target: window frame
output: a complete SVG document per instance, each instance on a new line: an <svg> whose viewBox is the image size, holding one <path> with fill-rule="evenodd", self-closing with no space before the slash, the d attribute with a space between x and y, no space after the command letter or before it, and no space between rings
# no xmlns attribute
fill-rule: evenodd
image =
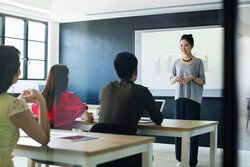
<svg viewBox="0 0 250 167"><path fill-rule="evenodd" d="M46 80L47 76L48 55L48 22L38 20L27 18L17 16L6 14L0 13L0 17L2 18L2 22L0 22L0 24L2 32L0 32L0 35L1 39L0 44L5 44L5 38L21 40L23 40L24 43L23 50L23 59L24 57L23 64L23 69L21 69L23 72L23 78L19 78L19 80L39 80L43 81ZM6 17L10 17L14 18L21 19L24 21L24 30L23 39L22 38L10 37L6 37L5 34L5 21ZM28 22L31 21L41 23L45 25L45 40L43 41L28 39L28 33L29 27ZM28 66L29 60L45 61L44 62L44 78L28 78ZM44 43L45 46L44 51L45 55L44 56L44 60L40 59L33 59L28 57L28 43L29 41L36 42Z"/></svg>

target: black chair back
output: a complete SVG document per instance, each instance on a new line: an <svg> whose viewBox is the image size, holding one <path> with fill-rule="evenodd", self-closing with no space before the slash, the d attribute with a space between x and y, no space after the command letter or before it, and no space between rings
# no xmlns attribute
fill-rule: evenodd
<svg viewBox="0 0 250 167"><path fill-rule="evenodd" d="M136 127L126 126L128 125L115 124L101 123L97 123L99 124L95 124L90 130L91 132L108 133L117 134L132 135L136 135L137 128Z"/></svg>

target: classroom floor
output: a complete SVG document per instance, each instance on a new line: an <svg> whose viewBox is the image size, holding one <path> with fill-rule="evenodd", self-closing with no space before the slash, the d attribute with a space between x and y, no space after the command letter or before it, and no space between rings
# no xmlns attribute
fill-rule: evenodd
<svg viewBox="0 0 250 167"><path fill-rule="evenodd" d="M249 150L250 152L250 120L249 123L248 127L246 130L247 117L247 113L243 113L245 114L240 115L239 120L239 135L238 133L239 137L238 136L239 144L239 149L242 150Z"/></svg>

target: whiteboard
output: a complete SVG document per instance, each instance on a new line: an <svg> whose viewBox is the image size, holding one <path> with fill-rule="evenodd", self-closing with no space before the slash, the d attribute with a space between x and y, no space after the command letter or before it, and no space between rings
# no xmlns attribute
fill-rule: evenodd
<svg viewBox="0 0 250 167"><path fill-rule="evenodd" d="M172 72L172 66L175 60L181 57L182 54L179 48L179 43L180 39L183 34L192 34L194 39L194 47L192 50L192 54L202 60L204 67L206 79L206 84L204 87L204 92L205 96L220 96L223 88L223 65L224 43L223 45L224 37L224 32L223 27L217 26L208 26L204 27L190 27L170 29L163 29L145 30L135 31L135 54L138 59L138 78L137 83L147 87L156 95L163 96L164 92L173 95L175 87L170 84L170 79Z"/></svg>

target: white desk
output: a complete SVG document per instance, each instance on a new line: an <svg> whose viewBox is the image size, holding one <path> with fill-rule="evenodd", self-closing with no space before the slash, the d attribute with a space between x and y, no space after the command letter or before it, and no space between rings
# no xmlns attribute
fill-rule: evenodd
<svg viewBox="0 0 250 167"><path fill-rule="evenodd" d="M100 133L86 133L69 131L61 130L51 130L52 137L50 142L49 142L48 146L42 146L29 137L20 137L17 145L14 150L13 155L42 160L52 161L66 163L70 164L81 165L84 167L94 167L99 164L111 161L132 155L142 153L142 161L143 167L152 167L152 144L156 138L152 137L133 136L125 135L102 134ZM58 134L63 134L77 135L76 134L97 136L99 138L97 139L81 141L74 142L63 139L58 139Z"/></svg>
<svg viewBox="0 0 250 167"><path fill-rule="evenodd" d="M182 139L182 153L181 157L182 161L182 166L184 167L188 167L189 165L190 143L190 139L191 137L207 133L210 133L210 167L215 167L216 152L217 146L217 131L218 121L200 121L184 120L164 119L164 120L161 126L158 126L153 123L140 123L138 126L138 131L137 131L139 134L148 135L162 136L177 137L181 137ZM87 130L91 128L95 123L86 123L83 121L78 119L75 123L74 128L83 130Z"/></svg>

